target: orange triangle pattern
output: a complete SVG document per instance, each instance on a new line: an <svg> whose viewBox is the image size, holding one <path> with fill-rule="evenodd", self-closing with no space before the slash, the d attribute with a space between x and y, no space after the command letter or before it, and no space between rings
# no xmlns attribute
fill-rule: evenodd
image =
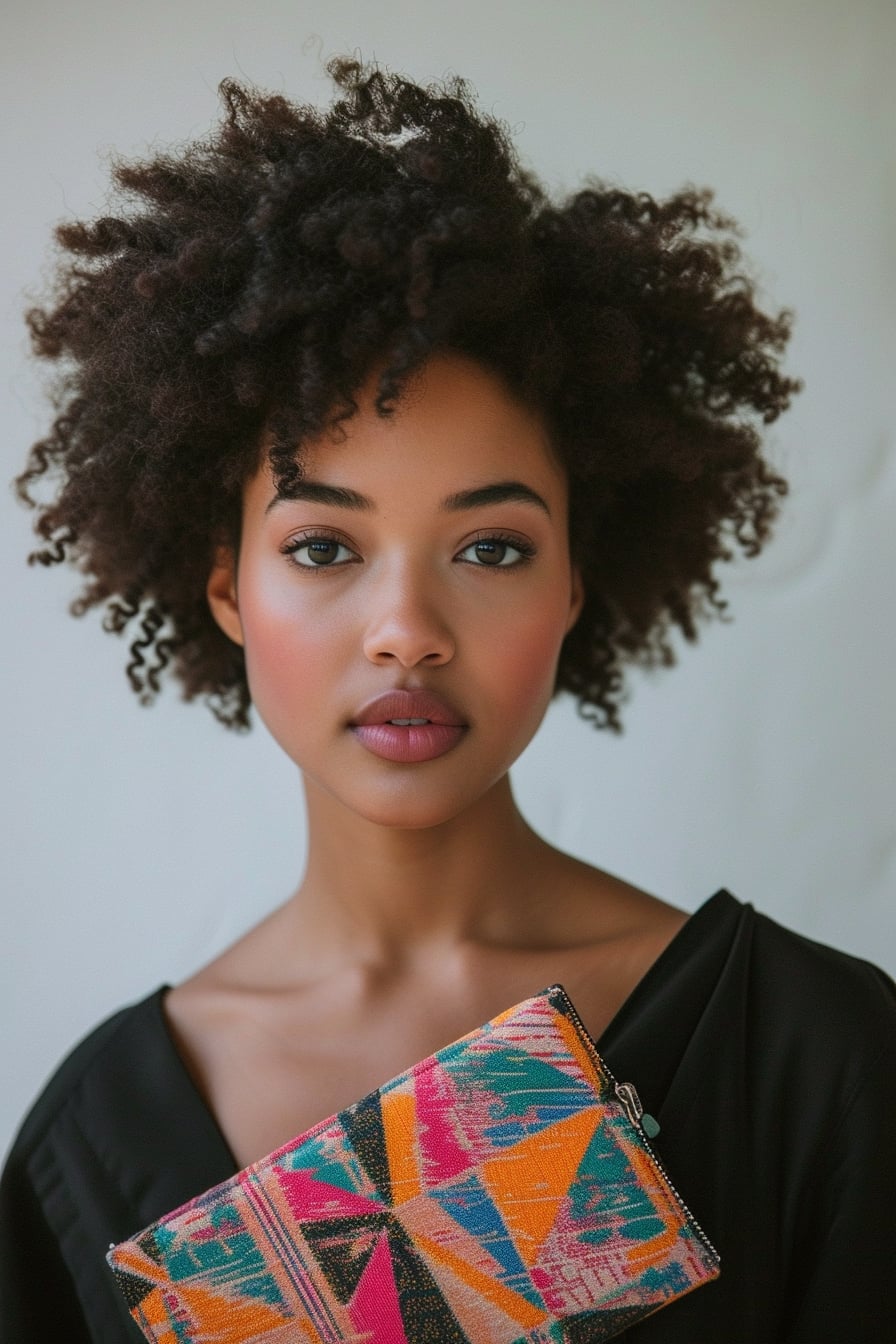
<svg viewBox="0 0 896 1344"><path fill-rule="evenodd" d="M541 1246L554 1224L600 1121L600 1113L595 1107L565 1118L522 1140L502 1154L483 1163L480 1170L483 1181L511 1233L524 1264L531 1267L537 1259Z"/></svg>

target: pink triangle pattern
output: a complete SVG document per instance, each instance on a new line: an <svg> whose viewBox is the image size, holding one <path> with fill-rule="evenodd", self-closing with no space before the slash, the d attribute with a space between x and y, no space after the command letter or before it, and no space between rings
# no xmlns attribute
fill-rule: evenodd
<svg viewBox="0 0 896 1344"><path fill-rule="evenodd" d="M349 1305L349 1313L353 1324L362 1338L369 1331L368 1338L387 1344L408 1344L398 1296L388 1244L388 1234L382 1232Z"/></svg>

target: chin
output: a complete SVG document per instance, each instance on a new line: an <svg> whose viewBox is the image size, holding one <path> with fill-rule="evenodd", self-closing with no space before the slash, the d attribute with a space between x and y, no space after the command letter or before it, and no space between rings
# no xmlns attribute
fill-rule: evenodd
<svg viewBox="0 0 896 1344"><path fill-rule="evenodd" d="M418 797L367 799L353 808L356 813L371 824L392 830L421 830L432 829L450 822L469 808L475 800L467 798L460 800Z"/></svg>
<svg viewBox="0 0 896 1344"><path fill-rule="evenodd" d="M476 805L487 794L497 781L491 781L476 793L468 787L450 788L430 782L430 788L418 776L405 772L403 777L379 782L369 787L347 790L342 787L332 788L320 780L314 781L347 811L373 825L391 830L426 830L448 824Z"/></svg>

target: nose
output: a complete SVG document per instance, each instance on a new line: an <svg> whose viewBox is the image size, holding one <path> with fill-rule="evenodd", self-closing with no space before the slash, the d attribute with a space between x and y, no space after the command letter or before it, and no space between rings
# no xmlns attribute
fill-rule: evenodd
<svg viewBox="0 0 896 1344"><path fill-rule="evenodd" d="M373 591L369 591L368 615L363 643L364 654L372 662L378 664L396 663L408 668L419 665L441 665L451 661L455 652L455 641L444 612L439 610L434 577L430 574L412 575L406 566L381 575Z"/></svg>

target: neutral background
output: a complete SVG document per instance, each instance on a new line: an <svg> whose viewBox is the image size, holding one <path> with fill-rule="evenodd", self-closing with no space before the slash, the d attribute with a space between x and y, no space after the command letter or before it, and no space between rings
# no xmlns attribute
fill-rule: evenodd
<svg viewBox="0 0 896 1344"><path fill-rule="evenodd" d="M894 450L894 113L892 69L896 8L889 0L566 0L456 0L447 4L352 0L83 0L7 5L0 33L0 128L5 206L0 305L3 476L9 480L47 421L38 377L29 362L19 313L46 273L52 224L102 210L109 150L132 154L204 133L217 114L216 83L230 73L311 102L330 98L322 60L352 49L423 81L453 71L469 77L486 109L509 122L525 159L561 194L592 172L660 195L689 180L716 187L719 203L740 218L769 302L795 308L798 319L789 364L807 388L770 438L770 457L793 483L774 542L764 557L724 567L734 622L710 624L673 671L633 675L623 738L593 732L561 701L515 771L518 796L532 823L556 843L691 910L722 886L796 929L896 969L896 727L893 704L896 457ZM76 576L25 567L30 521L8 492L1 496L3 846L0 1148L57 1060L89 1027L119 1006L190 972L288 894L302 870L303 820L296 774L259 727L249 738L226 734L200 704L185 707L170 690L152 712L139 708L123 677L124 649L91 618L76 622L65 614Z"/></svg>

